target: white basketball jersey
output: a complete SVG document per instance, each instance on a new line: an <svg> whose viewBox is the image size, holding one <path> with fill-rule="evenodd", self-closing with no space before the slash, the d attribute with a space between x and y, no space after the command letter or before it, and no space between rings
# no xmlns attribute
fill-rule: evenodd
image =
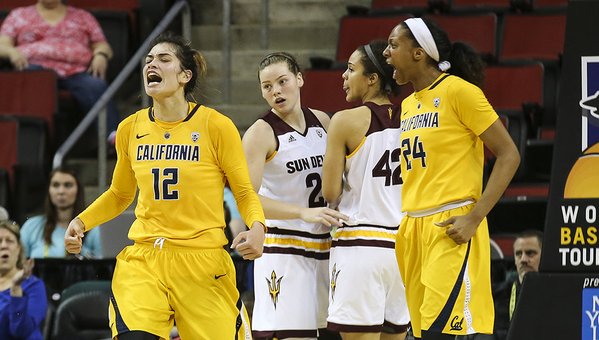
<svg viewBox="0 0 599 340"><path fill-rule="evenodd" d="M348 225L358 225L362 224L386 227L397 227L402 219L401 206L401 192L402 182L400 174L400 126L399 107L395 105L378 105L368 102L364 104L371 110L371 121L370 126L360 146L346 157L345 176L344 186L339 205L339 211L349 216Z"/></svg>
<svg viewBox="0 0 599 340"><path fill-rule="evenodd" d="M326 132L317 117L307 108L302 108L306 124L305 132L301 133L295 130L270 110L263 118L273 129L277 143L276 151L267 161L264 167L262 183L258 193L271 199L305 207L325 207L326 203L322 195L322 182L321 178L323 161L326 148ZM278 228L302 231L317 234L327 233L329 229L319 224L308 223L300 219L286 220L278 220L266 219L267 226Z"/></svg>

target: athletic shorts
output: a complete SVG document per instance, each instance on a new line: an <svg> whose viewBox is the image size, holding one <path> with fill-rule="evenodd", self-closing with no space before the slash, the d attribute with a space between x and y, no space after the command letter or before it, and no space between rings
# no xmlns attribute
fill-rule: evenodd
<svg viewBox="0 0 599 340"><path fill-rule="evenodd" d="M110 326L113 338L128 331L144 331L158 336L162 339L167 339L175 321L180 335L183 339L251 339L249 321L237 289L235 268L229 254L223 248L211 249L199 249L169 246L167 239L155 246L137 243L127 247L117 256L116 266L112 282L112 293L109 310Z"/></svg>
<svg viewBox="0 0 599 340"><path fill-rule="evenodd" d="M384 327L392 333L402 333L406 331L410 320L405 297L405 289L398 268L392 241L389 248L372 246L334 246L331 250L331 257L329 265L330 283L328 329L343 332L381 332Z"/></svg>
<svg viewBox="0 0 599 340"><path fill-rule="evenodd" d="M446 235L447 227L439 227L433 224L445 220L452 216L467 215L474 205L467 205L421 217L404 216L397 236L396 249L397 259L406 288L408 305L410 311L412 327L415 336L420 338L422 329L454 335L481 333L492 334L494 321L494 308L491 288L490 271L490 242L486 218L481 222L475 234L468 243L459 245Z"/></svg>
<svg viewBox="0 0 599 340"><path fill-rule="evenodd" d="M257 338L268 337L274 337L281 339L292 337L313 338L318 337L318 329L326 328L326 315L328 303L328 249L325 258L319 259L297 254L265 253L254 262L254 287L255 299L252 320L253 336Z"/></svg>

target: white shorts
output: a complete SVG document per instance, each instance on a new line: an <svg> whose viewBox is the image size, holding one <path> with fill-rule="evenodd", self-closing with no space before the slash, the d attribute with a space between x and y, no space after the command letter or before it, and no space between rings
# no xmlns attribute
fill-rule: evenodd
<svg viewBox="0 0 599 340"><path fill-rule="evenodd" d="M407 305L404 286L399 272L394 249L390 248L367 246L336 246L331 249L331 255L329 263L330 285L328 325L328 329L343 332L381 332L385 325L385 331L397 333L402 333L406 331L410 320Z"/></svg>
<svg viewBox="0 0 599 340"><path fill-rule="evenodd" d="M253 337L276 337L280 339L291 337L318 337L318 329L326 328L326 317L328 302L328 259L317 259L293 254L265 253L254 262L254 284L255 300L252 321Z"/></svg>

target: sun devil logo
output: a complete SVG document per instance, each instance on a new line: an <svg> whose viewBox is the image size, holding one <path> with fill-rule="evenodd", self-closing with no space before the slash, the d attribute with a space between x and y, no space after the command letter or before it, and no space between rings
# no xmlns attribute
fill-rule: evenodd
<svg viewBox="0 0 599 340"><path fill-rule="evenodd" d="M191 134L191 138L193 142L197 142L199 140L200 134L197 132L192 132Z"/></svg>
<svg viewBox="0 0 599 340"><path fill-rule="evenodd" d="M337 271L336 267L336 263L335 263L332 270L331 275L330 288L331 286L331 296L334 301L334 296L337 283L337 278L340 272L341 271Z"/></svg>
<svg viewBox="0 0 599 340"><path fill-rule="evenodd" d="M280 292L280 286L283 276L277 279L277 276L274 270L273 270L271 274L271 279L266 278L269 293L275 309L278 301L278 299Z"/></svg>

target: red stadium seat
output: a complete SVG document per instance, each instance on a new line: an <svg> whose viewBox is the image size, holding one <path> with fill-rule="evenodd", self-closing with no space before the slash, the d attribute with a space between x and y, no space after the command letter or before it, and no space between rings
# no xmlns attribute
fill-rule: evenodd
<svg viewBox="0 0 599 340"><path fill-rule="evenodd" d="M376 10L386 9L419 8L423 10L427 9L429 6L429 0L372 0L371 5L371 9Z"/></svg>
<svg viewBox="0 0 599 340"><path fill-rule="evenodd" d="M17 143L18 127L18 123L13 120L0 120L0 168L6 169L9 175L12 179L14 167L17 163L17 157L18 147Z"/></svg>
<svg viewBox="0 0 599 340"><path fill-rule="evenodd" d="M370 17L366 17L346 16L341 19L340 23L338 44L337 49L336 60L342 62L346 62L349 58L351 54L358 46L366 44L373 40L378 39L387 40L392 29L400 23L408 18L413 16L409 14L403 15L379 17L374 16Z"/></svg>
<svg viewBox="0 0 599 340"><path fill-rule="evenodd" d="M541 62L516 65L506 65L490 66L486 68L486 74L485 83L483 89L491 105L497 110L522 110L523 103L535 103L541 105L543 104L543 89L544 67Z"/></svg>
<svg viewBox="0 0 599 340"><path fill-rule="evenodd" d="M485 14L467 15L428 15L427 18L431 19L447 32L451 42L460 41L467 43L477 50L483 56L496 57L497 27L497 16L493 13L483 13Z"/></svg>
<svg viewBox="0 0 599 340"><path fill-rule="evenodd" d="M0 114L7 114L36 117L40 118L45 121L50 132L54 131L54 115L57 111L57 87L56 76L54 72L45 70L37 71L24 71L20 72L14 71L4 72L0 72L0 83L5 84L10 84L10 86L5 86L0 93Z"/></svg>
<svg viewBox="0 0 599 340"><path fill-rule="evenodd" d="M511 5L510 0L443 0L451 4L451 11L479 11L483 10L488 11L494 11L498 12L505 11L509 10Z"/></svg>
<svg viewBox="0 0 599 340"><path fill-rule="evenodd" d="M535 10L547 9L560 8L566 8L568 4L568 0L534 0L533 2L533 6Z"/></svg>
<svg viewBox="0 0 599 340"><path fill-rule="evenodd" d="M345 94L342 88L343 82L342 77L343 69L317 70L306 69L303 74L306 85L301 89L302 105L312 108L324 111L331 114L337 111L354 107L358 104L347 103L345 99Z"/></svg>
<svg viewBox="0 0 599 340"><path fill-rule="evenodd" d="M500 61L523 60L528 60L557 61L563 52L566 20L566 15L507 14L504 19L503 39L500 43L500 51L499 57Z"/></svg>

